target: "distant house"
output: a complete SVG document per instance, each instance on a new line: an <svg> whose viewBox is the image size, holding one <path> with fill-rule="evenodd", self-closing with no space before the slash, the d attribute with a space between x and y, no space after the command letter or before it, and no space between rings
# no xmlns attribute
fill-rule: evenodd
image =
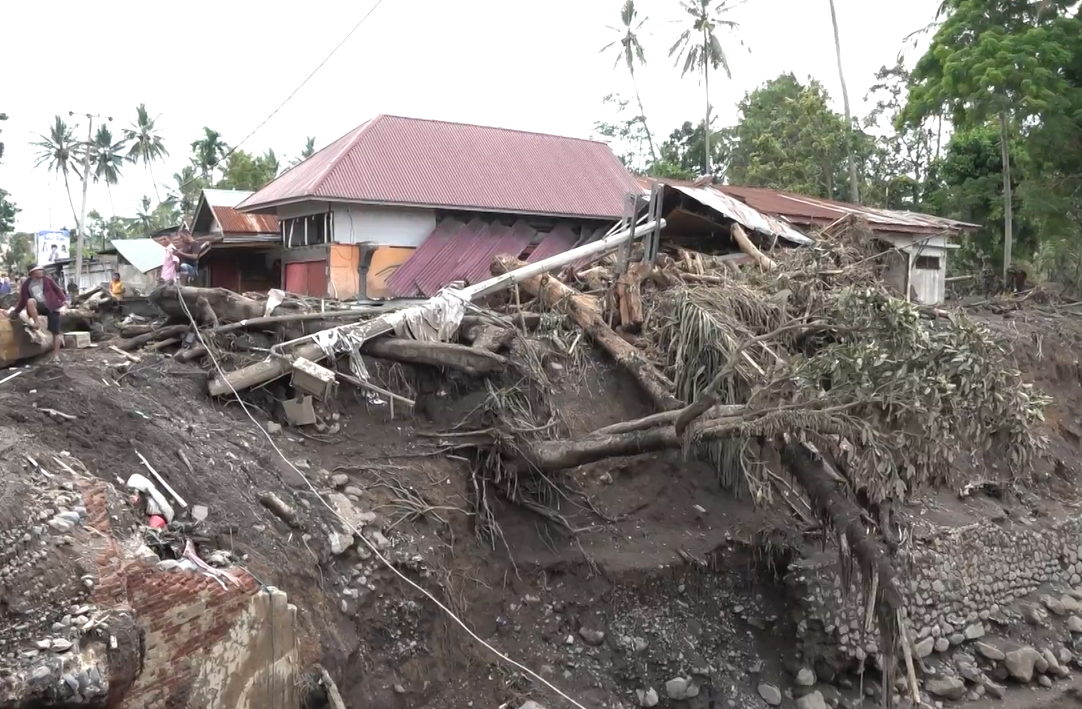
<svg viewBox="0 0 1082 709"><path fill-rule="evenodd" d="M629 195L638 191L637 183L605 144L594 141L467 124L379 115L344 135L237 205L238 212L278 217L283 242L284 286L289 291L318 296L378 298L430 295L453 281L475 282L486 277L492 257L501 252L534 259L562 251L605 230L623 215Z"/></svg>
<svg viewBox="0 0 1082 709"><path fill-rule="evenodd" d="M203 189L192 219L191 234L199 241L210 241L212 247L200 261L200 284L212 287L223 287L237 292L262 291L279 287L281 282L281 253L282 237L278 220L274 215L245 213L237 210L235 206L253 195L251 191ZM179 240L179 234L158 237L159 244Z"/></svg>

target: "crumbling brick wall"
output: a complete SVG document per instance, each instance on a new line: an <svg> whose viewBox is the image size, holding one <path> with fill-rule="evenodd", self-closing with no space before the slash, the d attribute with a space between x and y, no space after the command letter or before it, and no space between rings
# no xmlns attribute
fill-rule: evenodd
<svg viewBox="0 0 1082 709"><path fill-rule="evenodd" d="M1044 529L1014 523L1003 525L988 521L957 528L945 528L914 542L912 550L894 559L914 641L931 647L934 651L945 653L965 641L977 639L993 629L991 624L1007 624L1003 609L1049 586L1082 587L1082 517L1071 517ZM831 645L842 655L858 661L879 652L879 636L873 620L867 633L867 612L857 578L849 589L842 588L836 555L826 553L793 565L786 580L804 615L799 628L818 643Z"/></svg>
<svg viewBox="0 0 1082 709"><path fill-rule="evenodd" d="M102 534L93 544L98 578L94 590L95 602L105 607L129 609L142 635L138 650L141 660L138 676L110 676L111 705L126 709L156 709L297 706L297 655L293 633L295 610L280 591L261 587L252 576L240 570L231 570L238 583L223 585L201 574L162 570L139 559L125 559L121 548L110 532L108 487L100 480L83 483L88 525Z"/></svg>

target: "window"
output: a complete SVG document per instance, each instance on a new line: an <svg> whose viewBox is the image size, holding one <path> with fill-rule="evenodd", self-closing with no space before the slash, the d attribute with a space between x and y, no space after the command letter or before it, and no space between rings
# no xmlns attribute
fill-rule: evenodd
<svg viewBox="0 0 1082 709"><path fill-rule="evenodd" d="M331 242L330 225L330 212L282 220L281 224L284 242L287 248L292 248L322 244Z"/></svg>
<svg viewBox="0 0 1082 709"><path fill-rule="evenodd" d="M933 270L938 271L940 268L940 260L938 257L924 256L917 256L914 267L919 270Z"/></svg>

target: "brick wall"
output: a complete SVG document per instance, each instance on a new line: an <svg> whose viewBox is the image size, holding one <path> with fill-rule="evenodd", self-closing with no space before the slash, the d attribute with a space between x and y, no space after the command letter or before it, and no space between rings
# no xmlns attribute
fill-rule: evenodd
<svg viewBox="0 0 1082 709"><path fill-rule="evenodd" d="M93 598L101 607L130 610L141 635L141 670L136 677L110 677L110 705L123 709L174 709L223 706L216 697L224 687L207 686L206 679L199 680L199 691L192 691L197 679L209 673L200 663L211 657L243 657L252 674L271 672L288 675L294 666L295 647L278 647L253 659L251 648L260 648L259 634L276 626L280 636L292 637L292 611L266 612L265 608L274 609L274 598L285 608L284 594L260 593L259 585L250 575L236 568L232 572L238 583L222 585L201 574L179 571L163 571L140 560L124 558L121 546L113 539L108 510L109 488L103 481L81 482L87 513L87 524L101 534L90 540L97 572ZM242 679L244 692L256 678ZM236 683L236 677L221 680ZM273 706L263 697L263 706ZM291 626L283 634L282 625Z"/></svg>

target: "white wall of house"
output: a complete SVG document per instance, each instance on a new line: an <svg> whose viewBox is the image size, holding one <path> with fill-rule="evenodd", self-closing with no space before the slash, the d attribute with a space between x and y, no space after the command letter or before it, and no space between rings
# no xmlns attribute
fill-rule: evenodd
<svg viewBox="0 0 1082 709"><path fill-rule="evenodd" d="M307 201L292 204L282 205L276 208L276 214L280 221L282 220L322 213L330 212L331 206L328 202Z"/></svg>
<svg viewBox="0 0 1082 709"><path fill-rule="evenodd" d="M419 246L436 227L436 211L429 209L391 207L372 205L354 205L335 202L332 206L333 214L333 240L339 243L374 243L379 245L413 247Z"/></svg>
<svg viewBox="0 0 1082 709"><path fill-rule="evenodd" d="M946 271L949 251L959 247L950 243L949 237L939 236L929 238L909 237L881 237L883 241L899 248L906 259L898 258L888 262L888 268L884 275L892 284L904 291L906 268L908 268L909 295L914 296L917 302L928 305L936 305L942 303L945 298Z"/></svg>

